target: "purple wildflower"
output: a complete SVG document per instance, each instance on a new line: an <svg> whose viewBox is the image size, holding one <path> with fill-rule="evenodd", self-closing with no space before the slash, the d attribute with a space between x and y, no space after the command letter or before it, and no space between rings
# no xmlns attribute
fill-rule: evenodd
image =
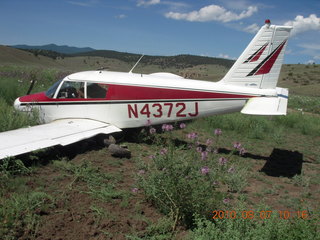
<svg viewBox="0 0 320 240"><path fill-rule="evenodd" d="M224 200L223 198L223 203L225 204L229 204L230 203L230 199L229 198L225 198Z"/></svg>
<svg viewBox="0 0 320 240"><path fill-rule="evenodd" d="M222 134L222 130L218 128L214 130L214 134L217 136L220 136Z"/></svg>
<svg viewBox="0 0 320 240"><path fill-rule="evenodd" d="M164 131L168 131L166 132L171 131L173 130L173 125L169 124L163 124L162 126L162 130Z"/></svg>
<svg viewBox="0 0 320 240"><path fill-rule="evenodd" d="M133 193L137 193L139 190L139 189L135 187L136 188L132 188L131 190Z"/></svg>
<svg viewBox="0 0 320 240"><path fill-rule="evenodd" d="M240 155L244 155L246 152L246 150L242 147L239 151L239 153Z"/></svg>
<svg viewBox="0 0 320 240"><path fill-rule="evenodd" d="M212 184L216 186L217 185L220 183L217 181L213 181L213 183Z"/></svg>
<svg viewBox="0 0 320 240"><path fill-rule="evenodd" d="M141 175L145 174L145 170L142 169L138 171L138 174Z"/></svg>
<svg viewBox="0 0 320 240"><path fill-rule="evenodd" d="M239 150L241 147L241 143L239 142L235 142L233 145L234 148Z"/></svg>
<svg viewBox="0 0 320 240"><path fill-rule="evenodd" d="M207 147L208 146L212 144L213 142L213 140L211 139L207 139L206 142Z"/></svg>
<svg viewBox="0 0 320 240"><path fill-rule="evenodd" d="M205 175L209 173L210 170L209 167L205 166L201 168L201 174Z"/></svg>
<svg viewBox="0 0 320 240"><path fill-rule="evenodd" d="M146 126L151 126L151 120L149 118L146 123Z"/></svg>
<svg viewBox="0 0 320 240"><path fill-rule="evenodd" d="M190 139L194 140L195 139L198 137L198 134L194 132L192 133L187 134L187 138Z"/></svg>
<svg viewBox="0 0 320 240"><path fill-rule="evenodd" d="M206 160L208 156L208 152L207 151L203 151L202 153L201 151L201 158L202 160Z"/></svg>
<svg viewBox="0 0 320 240"><path fill-rule="evenodd" d="M156 129L154 128L150 128L149 131L150 134L155 134L156 133Z"/></svg>
<svg viewBox="0 0 320 240"><path fill-rule="evenodd" d="M155 159L155 155L151 155L147 158L151 159Z"/></svg>
<svg viewBox="0 0 320 240"><path fill-rule="evenodd" d="M235 172L235 168L234 167L230 167L228 170L228 173L234 173Z"/></svg>
<svg viewBox="0 0 320 240"><path fill-rule="evenodd" d="M164 149L161 149L160 154L163 155L167 154L168 150L166 148L162 148Z"/></svg>
<svg viewBox="0 0 320 240"><path fill-rule="evenodd" d="M198 146L196 149L197 152L201 153L202 151L202 147Z"/></svg>
<svg viewBox="0 0 320 240"><path fill-rule="evenodd" d="M226 164L228 160L226 158L222 157L221 158L220 157L218 161L220 165L225 165Z"/></svg>
<svg viewBox="0 0 320 240"><path fill-rule="evenodd" d="M185 123L181 123L180 125L180 129L182 129L186 128L186 124Z"/></svg>

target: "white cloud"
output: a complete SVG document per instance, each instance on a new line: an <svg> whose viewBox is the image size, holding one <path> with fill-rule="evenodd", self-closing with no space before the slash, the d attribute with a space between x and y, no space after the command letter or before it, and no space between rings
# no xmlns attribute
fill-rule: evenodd
<svg viewBox="0 0 320 240"><path fill-rule="evenodd" d="M308 64L315 64L315 61L313 60L309 60L305 63Z"/></svg>
<svg viewBox="0 0 320 240"><path fill-rule="evenodd" d="M169 18L177 20L184 20L194 22L206 22L211 21L228 22L238 20L249 17L259 10L256 6L250 6L239 14L226 10L225 8L218 5L209 5L202 8L198 11L194 11L187 13L169 12L164 15L168 18Z"/></svg>
<svg viewBox="0 0 320 240"><path fill-rule="evenodd" d="M237 59L234 57L229 56L228 54L223 54L221 53L216 57L221 58L235 60Z"/></svg>
<svg viewBox="0 0 320 240"><path fill-rule="evenodd" d="M261 26L259 26L255 23L253 24L252 24L248 26L243 29L245 32L253 33L257 33L259 31L260 27Z"/></svg>
<svg viewBox="0 0 320 240"><path fill-rule="evenodd" d="M304 44L300 44L297 46L307 49L316 50L320 50L320 44L308 43L302 43Z"/></svg>
<svg viewBox="0 0 320 240"><path fill-rule="evenodd" d="M229 55L220 53L218 56L220 58L230 59L230 56Z"/></svg>
<svg viewBox="0 0 320 240"><path fill-rule="evenodd" d="M99 0L86 0L82 1L68 1L68 3L71 3L69 4L85 7L91 7L99 2L97 1Z"/></svg>
<svg viewBox="0 0 320 240"><path fill-rule="evenodd" d="M118 19L123 19L127 17L125 14L121 14L116 16L114 17Z"/></svg>
<svg viewBox="0 0 320 240"><path fill-rule="evenodd" d="M162 4L169 6L171 10L175 10L189 8L190 6L189 4L181 2L165 1L161 1Z"/></svg>
<svg viewBox="0 0 320 240"><path fill-rule="evenodd" d="M161 3L161 0L138 0L137 5L138 6L145 6L156 5Z"/></svg>
<svg viewBox="0 0 320 240"><path fill-rule="evenodd" d="M320 29L320 18L318 18L316 14L310 14L310 16L305 18L303 16L299 15L292 21L288 21L283 25L289 26L293 26L293 29L291 34L294 35L300 34L300 33L313 30L319 31Z"/></svg>

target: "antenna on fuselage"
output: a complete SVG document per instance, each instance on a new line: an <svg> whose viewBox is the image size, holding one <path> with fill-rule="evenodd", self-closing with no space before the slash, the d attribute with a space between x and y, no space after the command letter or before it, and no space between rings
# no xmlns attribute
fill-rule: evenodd
<svg viewBox="0 0 320 240"><path fill-rule="evenodd" d="M133 73L132 72L136 66L137 66L140 61L144 56L145 55L142 55L132 68L129 72L129 73Z"/></svg>

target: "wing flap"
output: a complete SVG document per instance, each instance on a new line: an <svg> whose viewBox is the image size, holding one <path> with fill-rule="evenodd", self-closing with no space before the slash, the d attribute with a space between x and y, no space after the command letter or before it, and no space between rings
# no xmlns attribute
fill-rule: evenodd
<svg viewBox="0 0 320 240"><path fill-rule="evenodd" d="M88 119L62 119L46 124L9 131L0 133L0 159L7 157L15 156L21 154L53 146L60 145L64 146L76 142L92 137L99 134L108 134L121 131L122 130L110 124Z"/></svg>

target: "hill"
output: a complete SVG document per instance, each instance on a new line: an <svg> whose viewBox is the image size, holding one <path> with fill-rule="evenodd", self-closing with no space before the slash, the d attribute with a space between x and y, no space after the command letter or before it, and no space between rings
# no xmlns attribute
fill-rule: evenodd
<svg viewBox="0 0 320 240"><path fill-rule="evenodd" d="M87 47L80 48L76 47L69 46L65 45L60 46L55 44L50 44L46 45L37 46L23 45L14 45L10 47L21 49L33 49L48 50L60 53L67 54L74 54L83 52L87 52L94 51L95 49Z"/></svg>
<svg viewBox="0 0 320 240"><path fill-rule="evenodd" d="M159 65L163 67L170 67L174 66L180 68L190 67L190 65L195 65L210 64L221 65L229 68L233 65L234 61L232 60L220 58L204 57L205 56L187 55L165 56L152 56L146 55L142 58L141 63L150 64L155 64ZM105 58L111 58L120 60L126 62L134 62L138 60L141 55L137 54L119 52L115 51L107 50L98 50L94 51L89 52L74 54L70 56L97 56Z"/></svg>
<svg viewBox="0 0 320 240"><path fill-rule="evenodd" d="M60 66L57 62L50 58L40 55L36 56L36 55L30 52L25 51L17 49L11 47L5 46L0 45L0 64L3 65L20 65L44 67L52 67L57 68Z"/></svg>

